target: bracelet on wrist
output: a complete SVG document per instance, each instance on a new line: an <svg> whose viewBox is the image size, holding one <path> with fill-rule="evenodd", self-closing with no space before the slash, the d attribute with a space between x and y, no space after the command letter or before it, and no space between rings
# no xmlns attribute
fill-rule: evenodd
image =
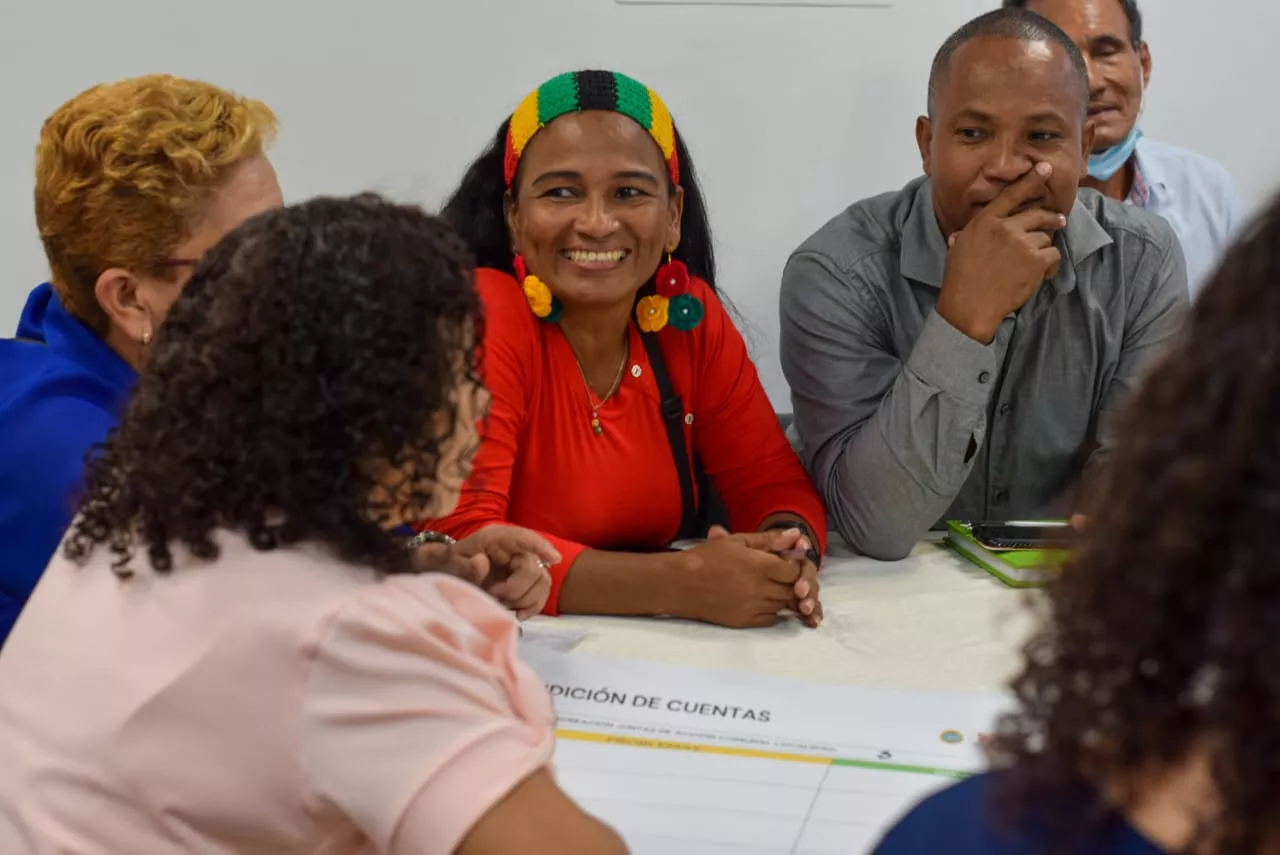
<svg viewBox="0 0 1280 855"><path fill-rule="evenodd" d="M768 526L767 530L784 530L798 529L810 543L810 548L805 551L805 557L816 567L820 567L821 557L816 548L817 541L808 525L799 519L789 518L776 521Z"/></svg>
<svg viewBox="0 0 1280 855"><path fill-rule="evenodd" d="M416 534L407 540L405 545L408 550L413 550L429 543L437 543L451 546L456 544L456 540L450 536L446 534L429 530L425 530Z"/></svg>

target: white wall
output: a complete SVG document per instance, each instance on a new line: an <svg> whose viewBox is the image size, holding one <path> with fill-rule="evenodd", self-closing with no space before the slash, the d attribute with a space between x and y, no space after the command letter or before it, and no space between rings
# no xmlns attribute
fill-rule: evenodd
<svg viewBox="0 0 1280 855"><path fill-rule="evenodd" d="M856 198L900 186L919 171L912 136L933 52L950 31L997 0L898 0L892 9L723 6L618 5L609 0L241 0L0 0L0 261L0 333L8 334L28 289L47 272L32 220L32 153L42 118L68 98L95 82L159 71L206 79L267 101L282 118L282 136L273 154L288 199L372 188L435 205L526 91L556 71L605 66L631 73L663 94L681 127L708 191L721 262L721 282L746 317L749 340L774 403L790 409L777 360L776 286L785 257L811 231ZM1274 0L1234 0L1214 13L1204 0L1146 0L1155 69L1145 124L1149 134L1198 149L1222 161L1236 177L1245 205L1256 208L1280 182L1280 111L1270 93L1280 7Z"/></svg>

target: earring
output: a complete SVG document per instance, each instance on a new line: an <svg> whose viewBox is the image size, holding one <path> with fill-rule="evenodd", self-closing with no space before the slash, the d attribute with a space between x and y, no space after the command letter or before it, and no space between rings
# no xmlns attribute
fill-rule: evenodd
<svg viewBox="0 0 1280 855"><path fill-rule="evenodd" d="M516 278L520 283L523 292L533 314L539 318L552 323L557 322L562 312L562 306L546 284L537 277L528 273L526 265L521 255L516 254L513 261L513 267Z"/></svg>
<svg viewBox="0 0 1280 855"><path fill-rule="evenodd" d="M666 297L656 294L643 297L637 302L635 313L639 329L645 333L656 333L667 325L669 321L670 302Z"/></svg>
<svg viewBox="0 0 1280 855"><path fill-rule="evenodd" d="M152 334L150 330L145 330L142 334L140 343L144 346L148 346L151 342L152 338Z"/></svg>
<svg viewBox="0 0 1280 855"><path fill-rule="evenodd" d="M656 294L642 298L637 304L636 311L637 322L642 332L656 332L669 324L676 329L687 332L697 327L704 317L705 311L702 302L688 292L691 280L687 266L681 261L673 260L669 251L667 260L656 272L654 281Z"/></svg>
<svg viewBox="0 0 1280 855"><path fill-rule="evenodd" d="M686 293L689 287L690 279L687 266L682 262L673 260L670 252L667 252L667 262L659 267L655 275L655 286L658 294L669 299Z"/></svg>

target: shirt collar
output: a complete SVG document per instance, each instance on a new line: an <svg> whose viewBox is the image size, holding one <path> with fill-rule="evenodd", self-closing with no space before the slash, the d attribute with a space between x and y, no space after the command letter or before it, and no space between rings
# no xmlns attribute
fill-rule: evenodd
<svg viewBox="0 0 1280 855"><path fill-rule="evenodd" d="M899 265L902 276L935 288L942 286L948 249L932 205L931 180L925 179L915 189L915 198L903 226ZM1084 204L1077 198L1064 229L1056 239L1056 245L1063 251L1064 261L1052 282L1059 293L1066 293L1074 289L1076 282L1075 267L1088 257L1113 241Z"/></svg>
<svg viewBox="0 0 1280 855"><path fill-rule="evenodd" d="M1131 187L1126 202L1140 208L1146 208L1150 206L1152 198L1152 191L1139 164L1135 159Z"/></svg>
<svg viewBox="0 0 1280 855"><path fill-rule="evenodd" d="M43 323L46 347L64 356L121 391L130 391L136 382L137 375L133 368L107 344L103 338L95 333L67 311L55 293L51 297Z"/></svg>
<svg viewBox="0 0 1280 855"><path fill-rule="evenodd" d="M1150 196L1164 200L1170 200L1174 194L1161 158L1153 156L1149 148L1140 140L1134 154L1134 163L1135 171L1141 174L1143 180L1147 187Z"/></svg>

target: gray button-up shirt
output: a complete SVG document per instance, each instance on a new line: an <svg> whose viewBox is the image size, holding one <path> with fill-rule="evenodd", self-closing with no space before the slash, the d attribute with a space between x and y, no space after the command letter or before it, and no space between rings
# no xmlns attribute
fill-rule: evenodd
<svg viewBox="0 0 1280 855"><path fill-rule="evenodd" d="M902 558L938 521L1061 517L1070 510L1071 490L1080 474L1101 464L1115 445L1116 417L1148 367L1180 331L1188 305L1185 261L1173 231L1162 218L1083 189L1056 242L1064 257L1059 272L1016 313L1005 319L991 344L982 345L956 330L935 311L948 251L932 207L930 181L921 177L899 191L857 203L825 225L793 254L784 271L780 300L782 366L790 386L801 453L826 503L831 520L849 544L865 554L888 559Z"/></svg>

